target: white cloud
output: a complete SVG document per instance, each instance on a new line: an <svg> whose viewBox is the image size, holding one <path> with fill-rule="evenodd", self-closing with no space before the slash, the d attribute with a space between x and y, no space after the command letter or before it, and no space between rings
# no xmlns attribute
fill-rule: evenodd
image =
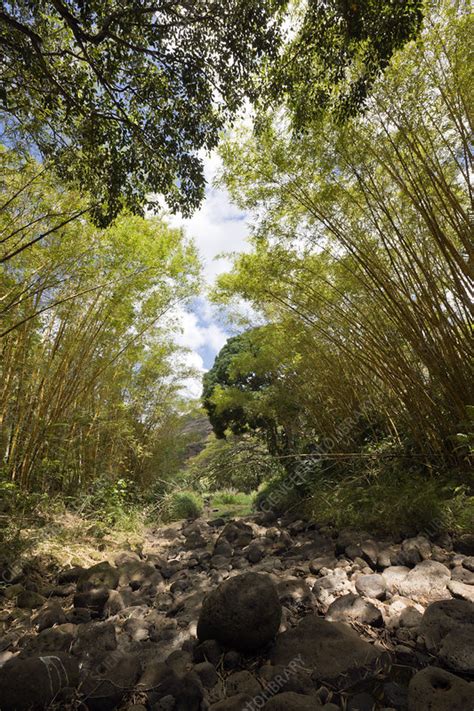
<svg viewBox="0 0 474 711"><path fill-rule="evenodd" d="M184 228L186 235L194 240L202 260L205 282L209 286L213 283L217 275L230 269L232 261L228 258L216 259L217 255L227 252L241 252L249 250L246 242L249 231L247 215L231 204L227 190L212 186L222 161L215 151L208 156L204 158L204 171L207 184L206 197L200 209L189 219L185 219L180 215L171 215L166 218L171 226ZM184 362L198 371L199 375L186 381L183 391L189 398L196 398L200 396L202 388L202 374L225 343L229 335L220 322L216 310L204 295L199 298L188 310L180 308L174 314L183 330L174 337L177 344L190 350L184 356Z"/></svg>
<svg viewBox="0 0 474 711"><path fill-rule="evenodd" d="M200 209L189 219L183 219L181 215L174 215L169 217L170 224L184 228L187 235L193 238L203 261L205 279L209 285L217 275L230 268L230 259L216 259L216 256L225 252L239 252L247 250L246 240L248 233L247 215L231 204L228 193L225 189L213 187L213 183L222 161L216 152L212 152L209 156L204 159L204 170L207 183L206 197Z"/></svg>
<svg viewBox="0 0 474 711"><path fill-rule="evenodd" d="M175 315L181 325L182 331L176 334L175 340L178 345L196 351L200 348L206 347L211 349L217 353L225 343L228 336L217 323L212 322L202 325L196 312L181 309L176 310Z"/></svg>
<svg viewBox="0 0 474 711"><path fill-rule="evenodd" d="M202 392L202 376L205 371L203 359L197 351L189 351L184 353L180 359L185 367L192 368L198 371L196 375L183 380L183 384L181 391L185 397L192 399L196 399L200 397Z"/></svg>

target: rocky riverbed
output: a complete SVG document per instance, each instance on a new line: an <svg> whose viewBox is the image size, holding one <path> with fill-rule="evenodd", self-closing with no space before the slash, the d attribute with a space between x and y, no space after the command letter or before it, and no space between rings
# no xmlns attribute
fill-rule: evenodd
<svg viewBox="0 0 474 711"><path fill-rule="evenodd" d="M281 711L327 710L474 711L474 536L424 535L397 540L373 539L367 533L321 527L288 517L278 520L270 515L260 514L240 520L209 519L183 522L149 532L140 551L127 550L88 569L79 567L58 571L33 562L19 565L3 564L0 592L0 710L57 709L152 711Z"/></svg>

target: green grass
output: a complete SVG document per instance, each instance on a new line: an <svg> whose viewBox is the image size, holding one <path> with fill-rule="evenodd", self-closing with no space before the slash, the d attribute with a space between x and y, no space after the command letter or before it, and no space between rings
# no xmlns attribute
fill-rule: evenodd
<svg viewBox="0 0 474 711"><path fill-rule="evenodd" d="M249 515L254 509L255 493L247 494L230 490L225 490L212 493L210 505L213 517L231 518Z"/></svg>

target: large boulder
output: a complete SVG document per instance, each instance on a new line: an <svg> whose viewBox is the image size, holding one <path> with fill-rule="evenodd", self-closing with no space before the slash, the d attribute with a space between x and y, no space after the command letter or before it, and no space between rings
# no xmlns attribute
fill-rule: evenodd
<svg viewBox="0 0 474 711"><path fill-rule="evenodd" d="M428 607L423 616L419 629L419 633L422 637L428 650L439 657L444 664L454 671L469 674L474 674L474 604L463 600L454 599L434 603Z"/></svg>
<svg viewBox="0 0 474 711"><path fill-rule="evenodd" d="M451 576L450 570L444 564L431 560L424 560L413 568L399 584L398 588L401 595L412 598L418 602L425 603L448 598L451 596L447 588L447 584Z"/></svg>
<svg viewBox="0 0 474 711"><path fill-rule="evenodd" d="M428 606L422 618L419 631L425 642L427 649L431 652L436 653L440 646L443 639L451 632L457 633L467 628L474 630L474 604L463 600L458 600L454 599L435 602Z"/></svg>
<svg viewBox="0 0 474 711"><path fill-rule="evenodd" d="M467 711L474 708L474 685L442 669L435 667L428 667L415 674L409 684L408 701L408 711Z"/></svg>
<svg viewBox="0 0 474 711"><path fill-rule="evenodd" d="M302 666L311 670L313 679L321 683L325 682L334 687L348 686L364 678L370 678L376 674L384 660L384 655L372 645L361 639L355 630L343 623L329 622L316 615L308 615L297 626L279 635L276 640L270 656L272 664L286 667L295 659L301 659Z"/></svg>
<svg viewBox="0 0 474 711"><path fill-rule="evenodd" d="M16 658L6 662L0 670L0 705L1 711L25 711L29 709L46 709L60 693L64 688L75 688L79 682L79 664L71 655L60 653L48 656L36 656L24 659Z"/></svg>
<svg viewBox="0 0 474 711"><path fill-rule="evenodd" d="M282 609L275 586L268 575L250 572L230 578L208 594L204 599L197 627L197 635L200 641L215 639L224 645L240 651L251 652L256 650L270 642L278 631L281 621Z"/></svg>
<svg viewBox="0 0 474 711"><path fill-rule="evenodd" d="M450 632L443 639L438 651L438 657L444 664L453 671L466 674L474 675L474 627L467 625L464 629Z"/></svg>

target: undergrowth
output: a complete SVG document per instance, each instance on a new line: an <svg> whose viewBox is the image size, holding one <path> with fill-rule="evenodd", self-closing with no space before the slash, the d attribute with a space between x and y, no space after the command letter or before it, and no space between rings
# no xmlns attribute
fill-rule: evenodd
<svg viewBox="0 0 474 711"><path fill-rule="evenodd" d="M474 517L474 497L463 476L453 472L437 472L432 468L422 467L403 457L375 458L368 458L342 464L319 458L312 467L307 467L292 477L290 473L265 483L260 487L256 501L256 508L262 510L272 510L279 514L291 511L319 523L330 523L339 528L348 527L383 533L425 532L434 534L441 531L462 532L471 530Z"/></svg>

